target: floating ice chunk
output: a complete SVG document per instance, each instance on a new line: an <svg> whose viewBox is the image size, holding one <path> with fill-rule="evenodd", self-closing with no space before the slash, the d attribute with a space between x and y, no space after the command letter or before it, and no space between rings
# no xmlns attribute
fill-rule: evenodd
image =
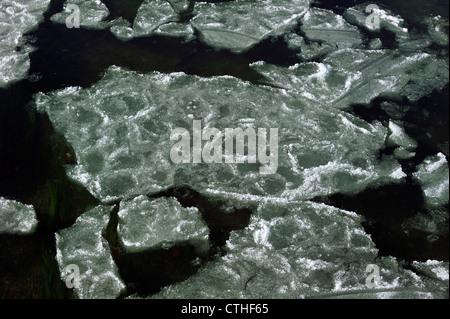
<svg viewBox="0 0 450 319"><path fill-rule="evenodd" d="M148 0L145 0L139 9L135 18L133 28L135 36L144 36L149 35L155 31L160 26L169 22L173 22L177 21L177 17L174 11L171 6L167 1L161 0L152 1Z"/></svg>
<svg viewBox="0 0 450 319"><path fill-rule="evenodd" d="M232 232L226 246L226 254L214 262L209 263L196 274L184 282L165 287L155 298L311 298L343 298L347 296L355 298L373 297L384 298L406 298L424 296L435 298L442 298L448 288L448 281L436 280L429 281L401 268L401 264L392 257L379 258L374 244L361 226L362 218L356 214L320 204L306 202L300 203L292 203L261 204L256 214L251 217L250 224L246 229ZM375 287L366 287L367 279L371 273L366 272L366 267L371 264L378 266L380 278Z"/></svg>
<svg viewBox="0 0 450 319"><path fill-rule="evenodd" d="M390 134L387 139L387 142L386 140L388 146L400 146L402 150L399 150L400 154L404 154L403 150L414 150L417 146L417 142L412 138L407 135L402 126L398 125L398 124L391 120L389 122L389 126Z"/></svg>
<svg viewBox="0 0 450 319"><path fill-rule="evenodd" d="M181 1L173 0L169 1L163 0L145 0L139 8L132 27L128 21L122 18L118 18L111 21L103 21L109 14L108 8L99 0L91 0L87 1L81 0L67 0L65 4L64 8L71 4L77 5L80 10L80 26L93 29L105 29L109 28L112 33L121 40L129 40L135 37L149 36L153 34L158 34L168 36L184 37L188 40L193 38L193 28L188 24L177 23L179 13L188 8L188 1ZM51 20L56 23L60 23L65 24L67 17L73 12L67 12L65 10L52 16Z"/></svg>
<svg viewBox="0 0 450 319"><path fill-rule="evenodd" d="M375 38L373 39L369 42L368 47L369 49L376 50L381 49L383 45L381 40L379 38Z"/></svg>
<svg viewBox="0 0 450 319"><path fill-rule="evenodd" d="M200 32L200 39L209 45L217 49L226 49L235 52L244 52L263 40L271 36L278 36L289 31L296 26L300 18L307 12L310 0L294 0L290 1L270 0L264 0L252 2L241 0L236 1L213 3L200 3L196 4L195 9L197 13L191 21L192 26Z"/></svg>
<svg viewBox="0 0 450 319"><path fill-rule="evenodd" d="M4 198L0 197L0 233L17 234L28 234L34 232L38 223L34 209L32 205L26 205L13 200L8 200Z"/></svg>
<svg viewBox="0 0 450 319"><path fill-rule="evenodd" d="M440 90L449 82L448 65L445 60L437 58L429 54L420 52L407 52L403 53L393 50L366 51L360 50L342 50L330 54L323 62L329 65L338 72L347 73L349 81L351 81L351 90L345 93L335 102L337 107L344 107L353 103L369 103L372 98L379 96L406 96L412 103L435 90ZM360 77L355 77L355 74L360 74Z"/></svg>
<svg viewBox="0 0 450 319"><path fill-rule="evenodd" d="M413 267L418 270L425 273L429 276L435 279L443 280L448 282L449 280L449 264L448 262L433 260L428 260L425 262L420 262L414 261L412 264Z"/></svg>
<svg viewBox="0 0 450 319"><path fill-rule="evenodd" d="M340 192L345 193L356 193L373 184L399 181L400 175L394 173L401 167L391 156L379 161L375 156L384 145L389 130L377 122L370 124L347 113L333 108L324 108L316 103L287 94L285 90L250 84L229 76L202 78L181 73L163 74L156 72L144 75L124 70L118 67L110 67L101 81L86 89L74 87L36 96L36 104L39 110L47 112L56 129L63 134L74 148L79 163L67 169L69 176L80 182L99 199L106 201L153 193L178 185L188 185L200 192L219 193L226 197L234 197L239 194L256 196L260 198L270 197L304 199ZM201 120L202 128L213 127L222 132L227 128L254 128L256 133L259 128L278 128L278 152L277 169L274 174L260 174L261 163L226 163L224 152L219 163L206 163L174 164L170 158L170 151L175 142L170 140L171 131L178 127L185 129L193 135L193 119ZM319 68L316 78L319 84L326 71Z"/></svg>
<svg viewBox="0 0 450 319"><path fill-rule="evenodd" d="M181 29L184 36L189 29L188 27L181 25L174 28L173 24L178 21L178 16L168 1L162 0L157 0L153 1L149 0L145 0L139 8L132 28L121 23L113 25L110 31L122 40L138 37L149 36L155 33L159 28L164 27L165 24L171 23L173 25L170 29L175 30L175 34L179 34ZM173 34L169 34L166 30L165 35L175 35Z"/></svg>
<svg viewBox="0 0 450 319"><path fill-rule="evenodd" d="M287 68L275 66L263 63L253 63L252 67L267 78L271 84L288 90L299 95L303 101L316 105L331 106L344 109L354 104L369 104L373 98L383 96L406 97L411 101L415 101L435 90L441 90L449 80L448 65L443 59L439 59L427 53L418 53L410 52L404 53L394 50L363 50L343 49L331 53L320 63L301 63Z"/></svg>
<svg viewBox="0 0 450 319"><path fill-rule="evenodd" d="M324 42L332 44L335 48L342 48L357 47L362 44L362 37L358 29L348 23L339 15L335 14L331 11L322 9L312 8L301 18L301 29L304 33L306 38L310 40L322 43Z"/></svg>
<svg viewBox="0 0 450 319"><path fill-rule="evenodd" d="M180 242L187 242L194 246L199 254L206 254L209 249L209 229L203 221L200 213L197 208L192 207L188 208L183 208L175 198L161 198L150 200L145 196L139 196L132 200L121 202L119 212L118 235L126 250L130 252L134 252L149 249L166 249Z"/></svg>
<svg viewBox="0 0 450 319"><path fill-rule="evenodd" d="M117 298L126 287L119 275L117 267L111 255L109 245L102 235L109 221L109 214L113 207L101 206L97 206L80 216L71 227L61 230L55 234L57 254L56 258L58 262L62 278L65 282L67 277L66 268L70 265L76 265L79 269L79 286L74 288L76 295L81 299L88 299L97 298L102 299Z"/></svg>
<svg viewBox="0 0 450 319"><path fill-rule="evenodd" d="M404 18L394 14L387 9L383 8L373 8L370 13L365 12L368 7L368 3L365 4L361 4L347 9L343 15L348 22L354 25L362 28L368 31L378 31L381 29L385 29L395 34L396 40L400 42L408 40L408 29L406 28ZM376 20L369 20L372 22L367 24L367 20L370 14L378 19L379 25L376 25Z"/></svg>
<svg viewBox="0 0 450 319"><path fill-rule="evenodd" d="M0 4L0 87L5 87L12 83L25 77L29 69L30 65L28 54L34 49L24 41L23 35L36 27L43 18L43 15L51 0L18 1L10 0L2 0Z"/></svg>
<svg viewBox="0 0 450 319"><path fill-rule="evenodd" d="M102 21L110 14L108 8L99 0L66 0L63 11L52 16L50 20L56 23L65 24L68 17L73 14L73 11L67 9L69 5L75 5L79 7L80 13L80 26L82 27L94 29L102 29L106 27L107 23Z"/></svg>
<svg viewBox="0 0 450 319"><path fill-rule="evenodd" d="M170 4L175 12L179 14L180 13L184 11L188 10L190 0L167 0Z"/></svg>
<svg viewBox="0 0 450 319"><path fill-rule="evenodd" d="M420 182L425 195L426 202L429 206L433 207L448 204L449 198L449 172L448 163L444 154L439 153L436 155L427 157L422 164L418 165L417 172L413 173L413 177Z"/></svg>
<svg viewBox="0 0 450 319"><path fill-rule="evenodd" d="M305 43L304 38L297 34L293 33L289 34L286 34L284 38L287 43L289 49L296 50L300 50L302 46Z"/></svg>

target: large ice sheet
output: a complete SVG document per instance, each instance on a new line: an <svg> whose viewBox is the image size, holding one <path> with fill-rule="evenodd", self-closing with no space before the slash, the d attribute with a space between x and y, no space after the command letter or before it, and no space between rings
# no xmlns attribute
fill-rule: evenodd
<svg viewBox="0 0 450 319"><path fill-rule="evenodd" d="M236 0L236 1L213 3L200 3L195 6L196 16L190 21L194 28L200 32L201 38L207 44L217 49L227 49L234 52L243 52L270 36L278 36L288 32L297 25L299 20L308 11L310 0L292 0L288 1L272 0L251 1L243 0Z"/></svg>
<svg viewBox="0 0 450 319"><path fill-rule="evenodd" d="M419 276L412 271L403 269L401 262L391 257L377 257L378 252L369 235L365 233L361 225L362 218L356 214L321 204L306 202L298 203L292 202L287 204L260 204L257 213L251 217L250 224L246 229L233 232L226 245L226 254L214 262L208 264L195 275L183 282L165 288L153 298L310 298L318 297L323 298L445 298L448 293L448 271L442 270L446 263L441 263L438 270L434 264L417 263L417 265L435 272L437 276ZM369 278L376 266L379 270L380 279L376 281Z"/></svg>
<svg viewBox="0 0 450 319"><path fill-rule="evenodd" d="M68 228L61 230L55 234L57 254L56 258L58 262L61 274L61 278L66 282L68 275L73 274L66 267L74 265L79 267L79 286L74 288L76 295L81 299L106 299L118 297L125 288L125 285L119 275L117 267L111 255L109 245L102 235L109 221L109 214L113 207L106 206L98 206L79 216L75 224Z"/></svg>
<svg viewBox="0 0 450 319"><path fill-rule="evenodd" d="M384 144L389 130L377 122L370 124L347 113L331 108L325 108L290 95L284 90L250 84L229 76L202 78L181 73L163 74L156 72L145 75L124 70L118 67L111 67L100 82L87 89L72 87L47 94L37 94L35 101L38 109L47 112L56 129L63 134L74 148L78 163L68 169L69 176L80 182L99 199L106 201L160 191L176 185L188 185L200 192L222 194L227 197L238 195L250 195L259 198L271 197L293 199L308 199L315 196L336 193L357 193L369 185L398 181L406 176L393 157L376 158L378 151ZM170 151L175 142L170 140L171 131L178 127L189 131L192 139L194 119L201 120L201 128L216 128L223 133L226 128L253 128L278 129L278 161L274 174L261 173L260 168L265 166L258 163L226 163L223 152L220 163L206 164L204 160L199 163L173 163L170 158Z"/></svg>
<svg viewBox="0 0 450 319"><path fill-rule="evenodd" d="M63 11L52 16L51 21L58 23L66 24L67 18L71 15L73 15L74 11L69 9L75 5L79 8L80 27L90 28L95 29L101 29L107 26L107 23L102 21L110 14L108 8L99 0L66 0ZM69 21L73 24L73 19Z"/></svg>
<svg viewBox="0 0 450 319"><path fill-rule="evenodd" d="M209 229L203 221L200 213L196 207L183 208L175 198L158 198L150 201L146 196L139 196L131 200L121 202L118 214L119 218L118 227L118 235L125 249L130 252L134 252L149 249L166 249L180 242L187 242L195 247L199 254L206 254L209 249Z"/></svg>
<svg viewBox="0 0 450 319"><path fill-rule="evenodd" d="M36 27L43 18L43 14L47 8L51 0L2 0L0 3L0 87L5 87L12 83L25 77L30 67L30 63L28 55L34 48L25 42L23 35Z"/></svg>
<svg viewBox="0 0 450 319"><path fill-rule="evenodd" d="M313 62L297 64L288 68L261 63L254 63L252 67L266 77L271 84L288 90L301 96L307 103L323 105L343 109L347 108L353 104L367 104L373 99L380 96L397 98L406 97L411 101L415 101L435 90L441 90L449 80L449 69L447 61L423 52L402 52L395 50L376 50L342 49L331 53L320 63Z"/></svg>
<svg viewBox="0 0 450 319"><path fill-rule="evenodd" d="M16 201L7 199L0 197L0 233L15 234L28 234L33 232L36 228L38 222L36 216L33 205L26 205Z"/></svg>

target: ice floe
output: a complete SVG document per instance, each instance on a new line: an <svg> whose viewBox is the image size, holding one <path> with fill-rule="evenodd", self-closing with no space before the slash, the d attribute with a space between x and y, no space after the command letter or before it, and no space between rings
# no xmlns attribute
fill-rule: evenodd
<svg viewBox="0 0 450 319"><path fill-rule="evenodd" d="M0 197L0 233L15 234L29 234L33 232L36 228L38 223L33 205L26 205L21 203L14 200L10 200Z"/></svg>
<svg viewBox="0 0 450 319"><path fill-rule="evenodd" d="M74 13L74 9L70 9L76 7L79 12L79 17L80 27L99 29L103 28L107 25L104 19L109 15L109 11L107 7L99 0L66 0L63 11L52 16L50 20L56 23L66 24L68 19L73 22L70 18Z"/></svg>
<svg viewBox="0 0 450 319"><path fill-rule="evenodd" d="M176 244L183 242L187 242L195 247L198 254L206 254L209 249L209 229L203 221L200 213L196 207L183 208L175 198L159 198L151 200L144 196L139 196L131 200L121 202L118 214L119 218L118 227L118 235L125 249L129 252L133 252L151 249L166 249Z"/></svg>
<svg viewBox="0 0 450 319"><path fill-rule="evenodd" d="M262 198L267 196L297 199L309 199L315 196L332 194L336 192L349 193L359 192L370 184L396 182L405 177L394 157L385 157L382 161L376 158L379 149L383 147L388 133L387 128L377 122L370 124L347 113L333 108L325 108L288 94L285 90L255 85L227 76L202 78L181 73L164 74L156 72L145 75L111 66L101 81L89 88L72 87L46 94L38 94L35 101L38 109L48 114L56 129L65 136L75 150L78 164L68 168L68 175L83 184L90 192L103 201L107 201L156 192L178 185L187 185L200 192L222 193L227 197L238 195L250 195ZM278 161L275 174L260 174L261 163L208 163L174 164L170 158L170 151L176 142L170 140L172 129L183 128L193 133L193 120L201 120L202 128L216 128L222 132L227 128L278 129ZM311 65L318 68L317 80L322 82L320 65ZM314 88L316 93L321 88Z"/></svg>
<svg viewBox="0 0 450 319"><path fill-rule="evenodd" d="M153 298L345 298L446 298L448 282L448 263L414 263L417 267L423 268L436 274L432 277L421 277L409 270L404 269L401 262L391 257L377 257L377 250L370 237L365 233L360 224L363 219L355 214L321 204L304 202L283 204L261 204L256 214L252 216L248 227L243 230L234 231L227 242L225 255L214 262L209 263L196 274L184 282L166 287ZM370 276L376 273L369 269L377 269L377 280L373 281Z"/></svg>
<svg viewBox="0 0 450 319"><path fill-rule="evenodd" d="M438 153L439 154L426 158L417 168L417 172L413 173L413 177L420 183L425 195L426 202L429 206L433 207L448 204L449 198L449 172L448 163L444 154Z"/></svg>
<svg viewBox="0 0 450 319"><path fill-rule="evenodd" d="M117 267L111 255L110 248L108 242L103 238L102 234L105 230L109 220L109 214L113 207L106 206L98 206L81 215L76 221L74 225L55 233L57 254L56 258L58 262L61 274L61 279L65 282L71 281L77 297L81 299L108 299L117 297L125 290L125 285L120 277ZM73 267L77 267L79 271L79 278L73 278L68 276L76 276L78 272L73 271Z"/></svg>
<svg viewBox="0 0 450 319"><path fill-rule="evenodd" d="M16 81L20 80L26 76L30 67L30 63L28 54L32 52L33 48L24 37L26 33L33 30L43 19L43 14L46 10L51 0L18 1L10 0L2 0L0 4L0 88L5 87Z"/></svg>

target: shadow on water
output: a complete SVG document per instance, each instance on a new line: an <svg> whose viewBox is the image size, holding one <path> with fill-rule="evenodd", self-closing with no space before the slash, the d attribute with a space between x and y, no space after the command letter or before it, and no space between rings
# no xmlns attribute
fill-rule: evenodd
<svg viewBox="0 0 450 319"><path fill-rule="evenodd" d="M71 295L59 278L59 270L55 259L54 232L72 224L78 216L98 202L82 187L69 180L65 173L64 165L75 163L74 152L63 137L55 133L47 115L40 114L27 106L32 91L29 82L21 81L5 89L0 89L0 196L34 206L39 223L36 232L30 236L0 235L0 297L11 298L66 298Z"/></svg>
<svg viewBox="0 0 450 319"><path fill-rule="evenodd" d="M434 155L440 152L446 155L448 162L449 156L449 85L447 84L442 90L425 96L413 104L406 99L394 101L381 98L377 98L367 105L353 105L349 112L369 122L379 121L387 126L390 119L402 123L406 133L417 141L418 146L415 150L415 156L410 160L400 161L409 165L408 172L416 172L416 165L420 164L427 156Z"/></svg>
<svg viewBox="0 0 450 319"><path fill-rule="evenodd" d="M88 87L100 79L104 71L111 65L121 66L135 71L144 72L158 71L163 72L183 72L207 77L218 75L231 75L252 82L257 82L263 77L249 67L249 63L253 62L252 55L256 58L261 55L262 49L257 49L246 56L239 55L226 51L216 51L200 43L195 40L185 43L183 39L177 38L155 36L134 39L124 42L118 39L106 30L69 29L62 25L47 24L36 31L31 36L36 39L34 44L40 49L30 54L31 64L30 73L38 80L32 85L34 92L40 91L45 92L70 86L77 86Z"/></svg>
<svg viewBox="0 0 450 319"><path fill-rule="evenodd" d="M407 221L420 213L426 214L423 193L419 185L409 182L401 184L386 185L376 188L369 188L358 194L352 195L335 194L325 197L318 197L313 200L357 213L367 218L363 225L366 232L370 234L379 251L380 255L397 257L409 262L416 261L425 261L429 259L449 261L449 243L448 228L446 234L442 234L437 240L432 242L427 239L428 233L408 226Z"/></svg>

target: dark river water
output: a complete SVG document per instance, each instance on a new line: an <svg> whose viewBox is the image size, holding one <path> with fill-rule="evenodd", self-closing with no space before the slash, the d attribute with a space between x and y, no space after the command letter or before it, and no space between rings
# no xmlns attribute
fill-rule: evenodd
<svg viewBox="0 0 450 319"><path fill-rule="evenodd" d="M108 66L115 65L138 71L184 72L201 76L229 75L255 83L263 83L265 79L248 66L251 62L263 61L288 67L300 61L281 39L267 40L245 53L237 54L226 51L216 51L196 40L186 43L182 39L157 36L136 39L126 42L120 41L107 30L69 30L63 25L53 24L48 18L62 10L64 1L52 1L43 23L28 35L28 39L37 49L30 54L31 64L29 74L33 76L0 90L0 196L34 205L39 222L36 233L24 236L0 234L0 298L70 298L72 293L61 280L55 257L54 233L58 230L72 225L79 215L100 203L89 192L66 177L64 165L75 163L76 159L66 154L75 154L63 137L55 132L47 116L36 112L30 105L32 95L38 92L47 92L70 86L88 87L99 80ZM315 200L353 211L366 217L369 222L364 226L383 255L391 255L408 261L434 259L448 261L449 247L448 233L432 243L427 240L427 233L412 229L406 233L401 229L404 221L426 210L420 186L408 178L402 185L388 185L374 189L368 189L354 196L337 194ZM105 235L111 245L113 256L120 269L124 281L132 287L130 291L148 295L159 291L162 286L186 279L198 269L187 265L194 255L187 247L174 247L172 251L161 251L132 255L123 253L117 246L117 235L114 231L117 221L113 218ZM435 92L412 104L404 102L411 110L404 118L406 132L419 142L416 157L401 162L404 171L411 173L427 156L442 152L448 157L448 119L449 101L448 84L442 92ZM232 214L217 213L213 204L192 190L180 188L167 191L163 196L175 195L183 205L197 205L211 230L211 237L216 251L220 251L231 231L245 227L252 212L247 210L236 211ZM447 0L409 1L394 0L381 2L406 19L412 26L426 16L440 15L448 20L449 5ZM120 16L132 20L142 0L123 1L105 0L112 18ZM375 100L370 107L356 105L349 111L368 121L389 121L389 116L380 106L382 101ZM333 10L337 13L362 1L333 1L317 1L316 6ZM182 256L177 263L169 262L174 250ZM429 116L422 116L422 107L434 105ZM391 154L393 149L380 150L380 155ZM163 265L168 270L161 276L158 271ZM442 209L448 211L448 205Z"/></svg>

